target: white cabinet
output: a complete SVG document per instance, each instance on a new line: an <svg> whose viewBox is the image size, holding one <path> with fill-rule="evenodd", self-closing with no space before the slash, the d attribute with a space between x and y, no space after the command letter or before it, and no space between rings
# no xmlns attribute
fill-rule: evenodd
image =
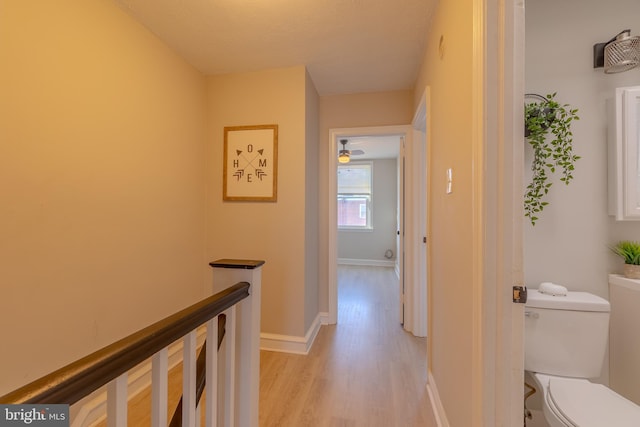
<svg viewBox="0 0 640 427"><path fill-rule="evenodd" d="M616 88L615 97L608 104L608 146L609 214L615 216L616 220L640 220L640 86Z"/></svg>

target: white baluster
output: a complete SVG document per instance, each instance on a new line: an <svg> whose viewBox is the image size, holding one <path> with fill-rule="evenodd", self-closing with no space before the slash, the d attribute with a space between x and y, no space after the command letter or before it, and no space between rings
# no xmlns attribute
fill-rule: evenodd
<svg viewBox="0 0 640 427"><path fill-rule="evenodd" d="M183 427L195 427L196 409L196 331L194 330L185 336L183 340L183 385L182 424Z"/></svg>
<svg viewBox="0 0 640 427"><path fill-rule="evenodd" d="M152 427L167 427L168 387L168 348L166 347L152 357Z"/></svg>
<svg viewBox="0 0 640 427"><path fill-rule="evenodd" d="M225 360L226 364L224 372L225 379L224 384L225 384L224 427L235 427L236 376L236 321L237 305L233 305L226 312L227 317L225 339L227 341L225 347Z"/></svg>
<svg viewBox="0 0 640 427"><path fill-rule="evenodd" d="M127 373L124 373L107 384L107 427L123 427L127 426Z"/></svg>
<svg viewBox="0 0 640 427"><path fill-rule="evenodd" d="M206 427L212 427L217 426L217 419L218 413L217 409L218 395L218 351L217 346L219 330L218 329L218 316L207 322L206 355L207 355L206 366L206 372L205 387L206 401L205 405L206 411Z"/></svg>

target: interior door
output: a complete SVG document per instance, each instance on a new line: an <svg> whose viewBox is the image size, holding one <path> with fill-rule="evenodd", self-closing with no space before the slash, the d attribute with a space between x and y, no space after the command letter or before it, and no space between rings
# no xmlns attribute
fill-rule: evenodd
<svg viewBox="0 0 640 427"><path fill-rule="evenodd" d="M416 221L416 252L417 256L415 261L416 281L414 295L414 319L412 333L416 336L423 337L427 337L427 319L428 295L427 291L428 281L428 258L427 249L428 245L427 226L428 216L427 205L428 196L427 191L427 170L428 164L427 160L426 133L426 129L414 130L413 144L416 146L416 185L417 201L415 223Z"/></svg>
<svg viewBox="0 0 640 427"><path fill-rule="evenodd" d="M405 188L405 139L402 135L400 138L400 143L398 161L398 195L397 218L397 230L396 235L397 255L397 263L399 282L400 324L405 325L405 295L406 291L405 274Z"/></svg>
<svg viewBox="0 0 640 427"><path fill-rule="evenodd" d="M417 108L412 123L413 127L410 152L407 156L412 162L409 174L412 184L407 186L411 206L406 210L411 213L411 228L408 232L407 247L411 241L412 261L407 274L412 279L408 283L411 305L407 321L411 325L405 325L405 329L420 337L426 337L428 332L428 266L429 262L428 253L428 163L427 118L429 99L429 88L427 87Z"/></svg>

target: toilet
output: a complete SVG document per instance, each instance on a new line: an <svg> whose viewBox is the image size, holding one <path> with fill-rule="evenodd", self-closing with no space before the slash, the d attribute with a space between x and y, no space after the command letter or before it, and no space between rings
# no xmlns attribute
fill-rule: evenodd
<svg viewBox="0 0 640 427"><path fill-rule="evenodd" d="M608 333L610 306L608 301L595 295L584 292L572 292L561 286L545 282L537 289L530 289L525 307L525 368L535 380L537 390L541 393L543 413L548 424L552 427L640 427L640 407L602 384L591 383L588 379L600 376L608 341Z"/></svg>

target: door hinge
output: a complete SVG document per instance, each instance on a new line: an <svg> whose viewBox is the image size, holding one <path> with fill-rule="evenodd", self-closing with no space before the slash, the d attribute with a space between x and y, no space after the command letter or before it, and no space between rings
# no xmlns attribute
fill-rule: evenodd
<svg viewBox="0 0 640 427"><path fill-rule="evenodd" d="M526 286L513 286L513 303L517 303L524 304L527 302L527 290Z"/></svg>

